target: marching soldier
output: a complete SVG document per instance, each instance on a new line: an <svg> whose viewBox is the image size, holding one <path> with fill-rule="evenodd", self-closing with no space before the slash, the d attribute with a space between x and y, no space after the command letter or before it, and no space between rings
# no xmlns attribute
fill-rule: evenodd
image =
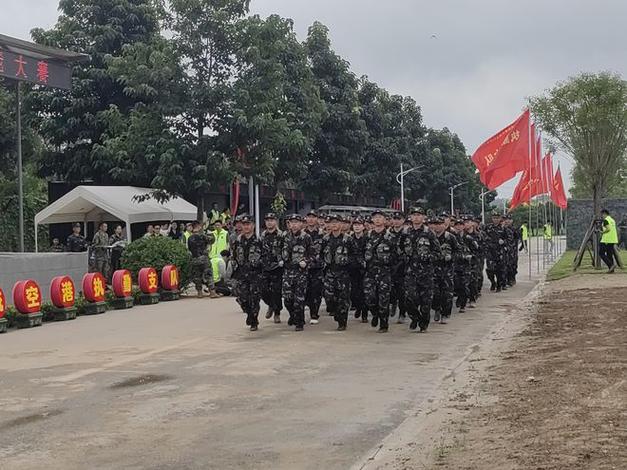
<svg viewBox="0 0 627 470"><path fill-rule="evenodd" d="M198 298L203 298L203 285L208 284L210 287L210 297L213 298L217 297L213 289L213 277L210 272L209 265L208 252L215 239L212 233L206 234L202 232L202 224L198 221L192 222L192 233L189 238L187 246L191 254L191 279L196 289Z"/></svg>
<svg viewBox="0 0 627 470"><path fill-rule="evenodd" d="M246 324L250 326L250 331L257 331L258 327L258 316L260 308L261 290L262 248L261 242L254 232L254 223L253 218L249 215L242 215L240 219L242 226L242 232L238 237L233 247L233 253L235 266L235 270L233 275L237 281L237 291L238 301L247 317Z"/></svg>
<svg viewBox="0 0 627 470"><path fill-rule="evenodd" d="M284 302L289 314L288 325L295 326L295 331L303 331L305 318L304 311L308 286L308 271L313 263L314 255L312 239L302 228L304 220L297 213L288 217L288 232L285 236L283 243L282 259L284 269L282 291ZM318 316L311 316L310 324L318 324Z"/></svg>
<svg viewBox="0 0 627 470"><path fill-rule="evenodd" d="M349 236L342 233L342 225L338 215L330 215L328 219L330 232L323 238L322 253L325 271L324 278L324 294L328 309L338 324L337 331L346 331L350 302L350 277L348 271L349 264L352 257L352 243Z"/></svg>
<svg viewBox="0 0 627 470"><path fill-rule="evenodd" d="M518 247L520 240L520 231L514 229L513 224L513 218L509 215L504 216L504 230L506 234L507 258L507 268L506 266L507 275L506 284L511 287L515 285L518 268Z"/></svg>
<svg viewBox="0 0 627 470"><path fill-rule="evenodd" d="M472 217L466 217L464 220L464 230L466 239L468 243L468 247L471 255L469 279L469 297L468 308L475 308L475 304L479 296L479 282L478 277L482 275L482 265L480 265L482 253L479 236L476 230L476 224Z"/></svg>
<svg viewBox="0 0 627 470"><path fill-rule="evenodd" d="M394 212L392 216L391 227L389 231L391 237L396 246L394 261L391 267L391 281L392 285L390 299L390 317L395 317L397 306L399 311L399 315L397 323L403 323L406 316L406 311L404 305L404 263L403 257L399 255L402 239L404 232L404 226L405 216L400 212Z"/></svg>
<svg viewBox="0 0 627 470"><path fill-rule="evenodd" d="M485 229L486 241L486 272L491 284L490 291L501 292L506 285L506 278L504 260L505 262L505 252L506 236L502 227L502 219L501 215L498 211L494 211L492 215L492 223L487 225Z"/></svg>
<svg viewBox="0 0 627 470"><path fill-rule="evenodd" d="M445 325L451 316L454 292L454 269L455 261L458 257L460 252L460 248L458 240L452 233L446 230L446 226L442 217L435 217L430 225L433 229L437 237L441 250L441 256L436 261L434 267L434 296L433 301L434 321Z"/></svg>
<svg viewBox="0 0 627 470"><path fill-rule="evenodd" d="M457 237L459 244L459 255L456 260L454 271L454 284L456 297L456 305L461 313L465 312L469 297L469 288L472 256L470 249L470 241L464 231L464 222L461 218L454 221L453 231Z"/></svg>
<svg viewBox="0 0 627 470"><path fill-rule="evenodd" d="M281 323L280 314L282 307L282 286L283 264L282 256L284 233L278 229L278 221L276 215L272 213L268 213L265 217L265 224L266 228L262 233L261 237L262 249L262 299L268 306L268 310L265 315L267 320L274 316L274 323Z"/></svg>
<svg viewBox="0 0 627 470"><path fill-rule="evenodd" d="M377 210L372 213L373 228L368 235L365 250L366 271L363 286L367 305L373 316L371 324L374 328L379 324L379 332L387 332L389 327L388 322L392 279L391 278L391 267L395 260L395 251L397 247L395 239L388 231L385 226L385 217L383 211Z"/></svg>
<svg viewBox="0 0 627 470"><path fill-rule="evenodd" d="M430 320L430 314L433 292L434 261L441 257L441 250L435 234L424 225L425 214L423 208L417 207L410 211L411 225L403 239L402 246L402 251L405 258L405 281L406 307L411 320L410 329L414 330L419 326L422 333L427 330Z"/></svg>
<svg viewBox="0 0 627 470"><path fill-rule="evenodd" d="M323 263L321 255L322 251L322 241L324 236L319 224L319 218L315 211L311 210L306 216L306 225L304 232L311 238L312 252L308 266L308 282L307 289L306 304L309 308L310 315L310 319L316 321L311 323L318 323L319 317L319 312L322 299L323 289Z"/></svg>
<svg viewBox="0 0 627 470"><path fill-rule="evenodd" d="M366 249L366 243L367 237L364 230L364 223L362 218L358 217L354 219L352 239L353 245L353 256L350 266L351 290L351 308L355 308L355 318L362 318L363 323L368 323L368 312L365 307L364 296L364 285L365 263L364 257Z"/></svg>

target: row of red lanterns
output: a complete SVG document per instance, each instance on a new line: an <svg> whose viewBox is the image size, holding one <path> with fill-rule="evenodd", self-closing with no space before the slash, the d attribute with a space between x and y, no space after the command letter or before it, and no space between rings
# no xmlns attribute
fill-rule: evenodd
<svg viewBox="0 0 627 470"><path fill-rule="evenodd" d="M31 314L38 313L42 306L42 294L39 286L34 280L22 280L15 284L12 292L14 306L20 314ZM50 294L52 303L55 307L60 309L73 307L76 299L76 291L74 283L69 276L58 276L51 281ZM82 280L82 289L85 300L92 303L96 303L105 301L106 280L100 272L85 274ZM116 298L128 298L132 296L132 278L129 270L119 270L114 272L112 279L112 289ZM139 289L144 294L155 294L159 289L159 277L157 271L153 268L149 267L140 269L138 276ZM180 283L178 269L173 265L167 265L161 271L161 288L165 291L178 291ZM7 307L6 297L0 288L0 320L5 316Z"/></svg>

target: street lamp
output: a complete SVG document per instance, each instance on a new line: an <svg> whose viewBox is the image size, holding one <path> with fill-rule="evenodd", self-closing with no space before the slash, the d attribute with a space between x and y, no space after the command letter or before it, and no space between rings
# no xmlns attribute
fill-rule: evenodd
<svg viewBox="0 0 627 470"><path fill-rule="evenodd" d="M417 170L422 169L425 165L421 165L405 170L403 169L403 165L401 162L400 167L400 172L396 178L397 182L401 185L401 210L404 214L405 210L404 189L404 179L405 175Z"/></svg>
<svg viewBox="0 0 627 470"><path fill-rule="evenodd" d="M468 183L467 181L465 182L459 183L453 186L449 187L450 200L451 204L451 216L455 215L454 214L454 190L461 186L462 186Z"/></svg>

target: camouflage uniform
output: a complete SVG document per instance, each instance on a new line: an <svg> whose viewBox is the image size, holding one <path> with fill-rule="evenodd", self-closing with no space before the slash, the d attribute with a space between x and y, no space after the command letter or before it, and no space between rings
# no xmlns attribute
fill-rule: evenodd
<svg viewBox="0 0 627 470"><path fill-rule="evenodd" d="M365 249L366 273L364 278L363 287L366 299L366 303L373 316L372 321L372 326L375 327L380 323L380 331L387 331L388 327L389 310L391 287L392 282L391 275L391 267L396 259L395 252L397 245L393 236L386 230L379 232L373 229L368 236Z"/></svg>
<svg viewBox="0 0 627 470"><path fill-rule="evenodd" d="M506 236L502 227L500 224L490 224L485 227L486 243L486 272L491 284L490 290L500 292L506 284L505 255L505 250Z"/></svg>
<svg viewBox="0 0 627 470"><path fill-rule="evenodd" d="M352 256L352 244L349 235L340 233L337 237L331 233L323 237L322 252L322 258L324 262L324 295L328 310L333 314L339 329L345 329L347 325L349 306L350 308L350 278L348 269Z"/></svg>
<svg viewBox="0 0 627 470"><path fill-rule="evenodd" d="M480 226L475 232L477 241L479 246L478 255L478 261L476 265L476 271L475 276L476 286L475 290L477 294L477 298L481 297L481 293L484 279L484 273L486 254L485 256L486 248L486 237L483 226Z"/></svg>
<svg viewBox="0 0 627 470"><path fill-rule="evenodd" d="M404 258L399 254L404 233L404 229L401 227L398 231L393 228L389 231L393 241L396 244L394 261L391 267L391 284L392 282L390 300L390 316L393 317L396 313L397 305L399 312L399 323L406 316L406 310L404 304L404 275L405 271L404 262Z"/></svg>
<svg viewBox="0 0 627 470"><path fill-rule="evenodd" d="M308 268L312 262L313 250L311 237L305 231L301 231L296 234L291 232L287 233L284 239L282 254L284 269L282 289L283 299L290 316L289 324L298 327L302 327L305 321L304 312L308 283ZM308 265L304 268L300 266L302 260ZM312 313L312 319L317 319Z"/></svg>
<svg viewBox="0 0 627 470"><path fill-rule="evenodd" d="M434 233L424 225L419 228L410 227L403 238L402 245L402 250L405 260L405 300L408 313L412 320L410 328L415 329L418 325L421 331L426 330L430 322L430 314L433 292L434 261L441 256L440 246Z"/></svg>
<svg viewBox="0 0 627 470"><path fill-rule="evenodd" d="M441 255L434 265L434 294L432 307L435 312L434 321L438 321L442 318L443 323L450 317L453 303L454 287L454 264L459 254L460 247L457 237L448 231L445 231L437 237L441 248Z"/></svg>
<svg viewBox="0 0 627 470"><path fill-rule="evenodd" d="M283 266L282 253L285 234L277 229L273 231L266 230L262 232L261 238L262 250L262 299L270 308L270 315L274 314L276 322L280 321L279 318L282 307L282 288Z"/></svg>
<svg viewBox="0 0 627 470"><path fill-rule="evenodd" d="M356 309L355 316L357 318L362 317L362 322L367 322L368 313L364 299L364 285L365 263L364 258L367 240L367 236L364 232L360 238L356 237L354 233L351 238L353 245L353 256L351 260L349 271L351 280L351 306Z"/></svg>
<svg viewBox="0 0 627 470"><path fill-rule="evenodd" d="M476 302L479 295L479 282L478 277L482 275L482 265L480 265L482 253L478 234L475 232L467 232L466 235L467 244L471 257L470 263L469 284L469 302Z"/></svg>
<svg viewBox="0 0 627 470"><path fill-rule="evenodd" d="M469 300L470 290L471 264L472 256L470 249L471 242L463 229L457 234L460 249L459 254L455 262L454 273L454 284L456 299L456 305L462 313L465 309Z"/></svg>
<svg viewBox="0 0 627 470"><path fill-rule="evenodd" d="M215 240L213 234L194 233L189 237L187 245L192 257L191 262L191 281L193 282L198 293L202 294L203 285L206 284L211 288L213 287L213 275L209 272L210 268L208 257L208 250Z"/></svg>
<svg viewBox="0 0 627 470"><path fill-rule="evenodd" d="M93 239L92 246L94 253L94 261L93 272L100 272L103 276L108 277L108 272L109 266L107 248L109 245L109 237L107 233L99 230L95 234Z"/></svg>
<svg viewBox="0 0 627 470"><path fill-rule="evenodd" d="M237 280L237 293L238 301L243 310L247 315L246 324L251 326L251 329L256 329L258 324L258 314L260 309L261 291L262 244L260 239L253 233L248 239L243 235L239 235L233 247L233 258L235 266L233 277Z"/></svg>
<svg viewBox="0 0 627 470"><path fill-rule="evenodd" d="M308 278L306 304L309 308L311 318L315 319L319 318L319 313L323 292L323 267L322 252L323 234L319 229L311 230L306 229L302 230L311 238L312 250L312 255L309 263L308 272Z"/></svg>
<svg viewBox="0 0 627 470"><path fill-rule="evenodd" d="M511 286L515 285L518 268L518 246L520 243L520 231L516 230L511 226L504 227L506 234L508 261L507 268L507 284Z"/></svg>

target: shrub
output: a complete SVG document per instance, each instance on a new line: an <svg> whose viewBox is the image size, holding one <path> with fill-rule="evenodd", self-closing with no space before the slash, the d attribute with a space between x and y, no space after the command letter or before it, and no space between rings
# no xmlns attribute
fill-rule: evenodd
<svg viewBox="0 0 627 470"><path fill-rule="evenodd" d="M7 328L12 328L15 324L16 318L19 313L18 313L17 309L13 306L7 306L5 314L5 318L7 319Z"/></svg>
<svg viewBox="0 0 627 470"><path fill-rule="evenodd" d="M185 245L178 241L165 237L156 237L142 238L132 242L126 247L123 253L121 262L124 269L128 269L132 274L135 281L137 281L138 272L141 268L148 267L154 267L160 274L164 266L171 264L175 265L178 269L180 277L180 284L183 289L190 281L191 257Z"/></svg>

